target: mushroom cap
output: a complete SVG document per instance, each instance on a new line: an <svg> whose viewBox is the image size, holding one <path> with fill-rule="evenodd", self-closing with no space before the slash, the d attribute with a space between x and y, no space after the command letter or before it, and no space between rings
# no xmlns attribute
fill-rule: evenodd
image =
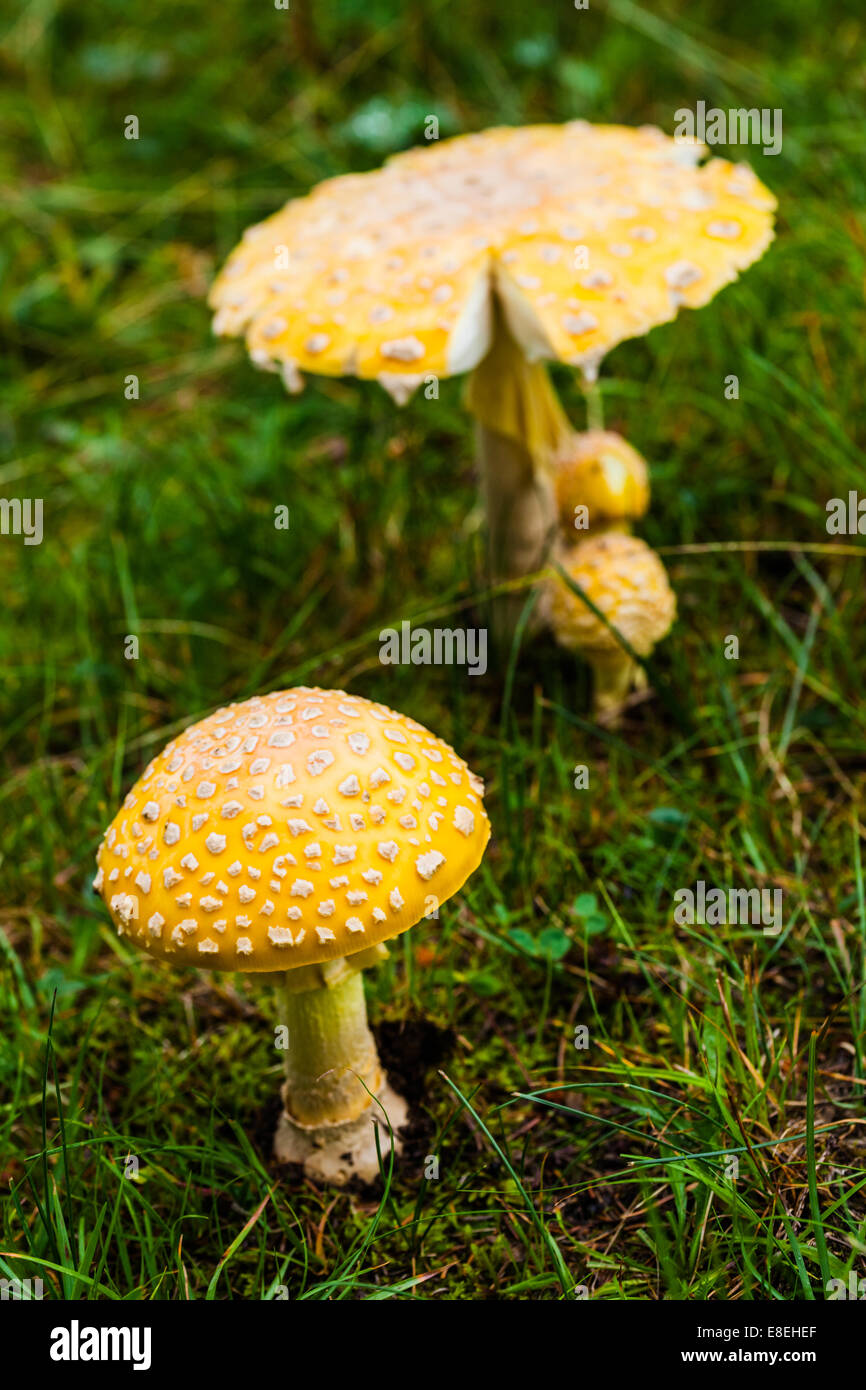
<svg viewBox="0 0 866 1390"><path fill-rule="evenodd" d="M290 389L299 389L299 370L376 379L403 400L426 375L446 376L473 368L491 345L493 290L498 294L511 332L530 360L549 357L592 370L614 345L675 317L680 305L699 307L761 255L771 241L774 199L748 166L717 158L698 164L707 151L699 142L674 139L655 127L596 126L578 120L567 124L495 129L420 146L394 156L379 170L329 179L246 232L211 289L215 333L244 336L255 364L280 371Z"/></svg>
<svg viewBox="0 0 866 1390"><path fill-rule="evenodd" d="M414 721L384 706L345 692L300 687L229 705L188 728L156 757L130 791L99 846L95 886L105 900L118 931L152 954L180 964L232 971L283 971L357 953L400 934L459 890L481 860L491 830L482 802L483 786L448 744Z"/></svg>
<svg viewBox="0 0 866 1390"><path fill-rule="evenodd" d="M645 459L620 435L612 431L592 430L570 437L555 461L554 483L557 507L562 528L574 536L575 506L582 505L588 507L590 526L599 521L636 520L645 514L649 501L649 477Z"/></svg>
<svg viewBox="0 0 866 1390"><path fill-rule="evenodd" d="M606 532L585 540L559 558L563 568L639 656L648 656L657 642L668 633L676 615L676 600L662 562L652 549L640 538L619 532ZM622 646L610 630L558 575L551 583L548 597L550 623L558 642L565 647L589 653L622 653Z"/></svg>

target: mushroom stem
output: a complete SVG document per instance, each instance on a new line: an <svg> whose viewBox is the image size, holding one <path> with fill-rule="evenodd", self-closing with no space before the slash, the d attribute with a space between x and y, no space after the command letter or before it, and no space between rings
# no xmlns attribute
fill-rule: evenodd
<svg viewBox="0 0 866 1390"><path fill-rule="evenodd" d="M375 1042L368 1026L361 968L386 951L375 949L353 956L287 972L279 987L282 1017L288 1028L285 1082L282 1089L283 1110L273 1142L277 1161L302 1165L306 1175L317 1181L341 1186L354 1177L370 1183L380 1175L380 1159L401 1151L399 1131L408 1121L407 1103L392 1090L379 1062Z"/></svg>
<svg viewBox="0 0 866 1390"><path fill-rule="evenodd" d="M559 447L572 431L542 362L530 363L505 326L501 311L497 309L494 336L490 351L474 371L468 383L467 401L478 422L478 446L482 491L488 523L491 578L494 583L522 578L542 567L555 524L555 513L548 475ZM503 636L510 636L526 598L525 592L503 598L496 607L496 622Z"/></svg>
<svg viewBox="0 0 866 1390"><path fill-rule="evenodd" d="M300 991L294 988L290 973L282 990L282 1017L289 1031L285 1065L286 1081L282 1092L287 1116L304 1126L336 1125L356 1119L370 1106L381 1085L383 1076L373 1037L368 1025L362 975L360 970L351 969L341 980Z"/></svg>
<svg viewBox="0 0 866 1390"><path fill-rule="evenodd" d="M583 385L587 414L587 429L600 431L604 429L604 411L602 395L597 376L584 375L584 387Z"/></svg>
<svg viewBox="0 0 866 1390"><path fill-rule="evenodd" d="M491 581L495 583L521 579L542 567L550 537L552 509L544 481L536 475L531 456L520 443L481 424L478 429L478 450L482 491L487 519ZM506 639L512 634L527 598L527 591L519 590L499 597L494 606L494 621L498 634Z"/></svg>
<svg viewBox="0 0 866 1390"><path fill-rule="evenodd" d="M616 651L588 651L587 656L593 671L593 702L596 715L604 717L610 723L620 711L631 689L646 686L645 670L621 648Z"/></svg>

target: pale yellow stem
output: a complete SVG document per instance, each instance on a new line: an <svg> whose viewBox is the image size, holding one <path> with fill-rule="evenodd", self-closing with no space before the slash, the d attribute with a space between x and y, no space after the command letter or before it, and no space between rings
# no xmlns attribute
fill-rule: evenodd
<svg viewBox="0 0 866 1390"><path fill-rule="evenodd" d="M556 522L549 474L556 454L572 431L542 362L529 363L498 314L492 348L468 379L467 402L479 423L478 440L482 493L487 517L492 582L521 579L542 567ZM501 600L495 607L496 624L502 636L509 636L526 599L525 591Z"/></svg>
<svg viewBox="0 0 866 1390"><path fill-rule="evenodd" d="M283 1097L287 1115L304 1126L334 1125L357 1119L371 1104L384 1080L374 1040L368 1025L361 970L349 970L336 983L299 991L288 982L281 992L282 1018L288 1030Z"/></svg>
<svg viewBox="0 0 866 1390"><path fill-rule="evenodd" d="M593 702L596 715L604 717L609 724L615 720L632 689L646 686L646 676L642 667L620 647L615 651L588 651L586 655L593 672Z"/></svg>

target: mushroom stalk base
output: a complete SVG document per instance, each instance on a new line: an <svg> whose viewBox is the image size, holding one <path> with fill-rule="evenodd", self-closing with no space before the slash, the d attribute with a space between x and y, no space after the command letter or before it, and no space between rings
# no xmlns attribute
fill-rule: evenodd
<svg viewBox="0 0 866 1390"><path fill-rule="evenodd" d="M615 652L602 655L596 652L588 654L593 672L593 697L594 711L609 727L616 724L631 689L645 689L647 682L645 670L622 649Z"/></svg>
<svg viewBox="0 0 866 1390"><path fill-rule="evenodd" d="M278 1161L302 1165L306 1176L319 1183L342 1186L354 1176L369 1184L380 1176L379 1153L386 1172L391 1148L397 1156L403 1148L398 1132L408 1121L408 1106L385 1079L369 1108L356 1119L333 1125L304 1126L294 1120L284 1111L280 1119L274 1141L274 1153Z"/></svg>
<svg viewBox="0 0 866 1390"><path fill-rule="evenodd" d="M299 990L289 971L281 990L282 1019L288 1030L284 1084L281 1092L284 1108L275 1139L275 1154L279 1161L302 1163L309 1177L340 1185L354 1175L369 1182L379 1174L375 1135L378 1128L380 1150L385 1157L392 1146L391 1128L395 1152L400 1151L395 1133L407 1118L407 1106L390 1088L382 1070L367 1019L361 969L350 968L341 973L326 967L305 983L310 987Z"/></svg>

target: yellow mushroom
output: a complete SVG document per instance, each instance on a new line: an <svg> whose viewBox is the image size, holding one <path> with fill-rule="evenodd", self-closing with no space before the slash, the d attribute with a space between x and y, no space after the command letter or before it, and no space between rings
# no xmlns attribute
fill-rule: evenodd
<svg viewBox="0 0 866 1390"><path fill-rule="evenodd" d="M517 578L538 569L554 524L554 503L537 463L557 448L569 427L544 368L544 359L569 363L593 381L603 357L614 345L675 317L680 306L699 307L761 255L772 239L775 199L747 166L712 157L701 143L674 140L655 127L595 126L578 120L562 125L497 128L419 147L394 156L378 171L329 179L246 232L212 287L215 332L243 336L256 366L281 372L289 390L300 388L302 371L377 379L401 403L420 385L432 398L441 378L470 371L468 402L477 419L493 578Z"/></svg>
<svg viewBox="0 0 866 1390"><path fill-rule="evenodd" d="M406 1104L387 1084L367 1022L361 970L388 952L383 944L411 927L459 890L480 862L490 833L481 783L452 749L422 726L383 705L340 691L298 687L231 705L187 728L150 764L126 797L99 846L96 886L120 935L153 956L180 966L260 973L278 984L287 1036L283 1114L274 1144L278 1159L303 1163L309 1176L340 1184L353 1175L369 1180L378 1174L375 1127L383 1155L406 1118Z"/></svg>
<svg viewBox="0 0 866 1390"><path fill-rule="evenodd" d="M554 462L552 473L562 538L575 542L585 537L587 530L594 533L612 526L626 531L630 522L644 516L649 503L649 476L645 460L621 435L609 431L591 430L582 434L574 434L562 446Z"/></svg>
<svg viewBox="0 0 866 1390"><path fill-rule="evenodd" d="M628 648L639 657L648 657L657 643L669 632L676 614L676 600L661 560L643 540L631 535L612 531L588 538L572 549L560 551L559 559L563 569L597 609L605 621L557 575L550 583L547 597L549 622L559 645L580 653L591 665L594 677L594 706L597 714L615 718L631 688L645 684L644 670L612 632L611 625L624 638Z"/></svg>

